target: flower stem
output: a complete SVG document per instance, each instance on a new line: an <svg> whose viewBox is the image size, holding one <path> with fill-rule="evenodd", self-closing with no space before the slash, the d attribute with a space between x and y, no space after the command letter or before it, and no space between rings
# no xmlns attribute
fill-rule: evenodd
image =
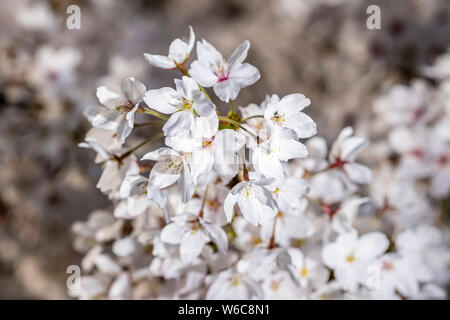
<svg viewBox="0 0 450 320"><path fill-rule="evenodd" d="M242 119L242 122L244 122L254 118L264 118L264 116L262 115L255 115L253 116L252 116Z"/></svg>
<svg viewBox="0 0 450 320"><path fill-rule="evenodd" d="M119 156L115 156L115 159L120 162L121 162L127 157L132 154L137 150L143 146L149 143L157 140L164 136L162 132L154 136L149 138L140 143L126 152Z"/></svg>
<svg viewBox="0 0 450 320"><path fill-rule="evenodd" d="M206 199L209 187L209 185L207 185L204 192L200 210L199 215L200 218L203 218L204 207L206 203Z"/></svg>
<svg viewBox="0 0 450 320"><path fill-rule="evenodd" d="M152 110L144 110L143 113L149 114L154 116L165 121L169 120L168 119L168 117L156 111Z"/></svg>
<svg viewBox="0 0 450 320"><path fill-rule="evenodd" d="M234 114L235 113L235 109L233 100L231 99L230 98L231 113Z"/></svg>
<svg viewBox="0 0 450 320"><path fill-rule="evenodd" d="M160 121L147 121L149 122L140 123L136 123L135 122L134 127L153 126L162 126L164 123Z"/></svg>
<svg viewBox="0 0 450 320"><path fill-rule="evenodd" d="M245 131L251 135L252 135L256 140L257 136L248 130L244 127L238 122L228 118L227 117L219 116L219 120L222 121L229 123Z"/></svg>

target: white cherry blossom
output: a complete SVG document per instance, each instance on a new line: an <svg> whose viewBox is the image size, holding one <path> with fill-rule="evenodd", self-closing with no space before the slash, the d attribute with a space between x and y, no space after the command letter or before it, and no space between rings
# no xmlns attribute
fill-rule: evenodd
<svg viewBox="0 0 450 320"><path fill-rule="evenodd" d="M277 95L272 95L271 99L264 111L264 117L269 124L273 127L281 127L294 130L298 138L309 138L317 133L316 124L310 117L301 111L310 105L310 100L301 94L290 94L280 99Z"/></svg>
<svg viewBox="0 0 450 320"><path fill-rule="evenodd" d="M189 39L186 41L182 40L177 38L178 39L173 40L169 47L169 51L167 56L144 53L144 56L150 65L160 68L167 69L173 69L177 68L177 65L185 63L188 58L193 47L195 42L195 35L193 30L191 26L189 26L189 32L190 30Z"/></svg>
<svg viewBox="0 0 450 320"><path fill-rule="evenodd" d="M200 90L196 82L191 78L183 76L181 80L175 79L176 90L170 87L166 87L154 90L150 90L145 93L144 100L149 107L159 112L171 115L163 128L165 136L172 136L180 134L182 135L186 133L191 134L195 127L195 119L199 116L209 116L214 113L215 107Z"/></svg>
<svg viewBox="0 0 450 320"><path fill-rule="evenodd" d="M242 214L247 221L255 226L264 224L272 217L276 214L276 208L272 193L265 187L273 183L273 179L258 179L256 180L242 181L232 188L230 192L227 196L224 203L224 210L228 221L230 222L234 215L234 206L237 204Z"/></svg>
<svg viewBox="0 0 450 320"><path fill-rule="evenodd" d="M210 241L214 242L221 253L225 255L228 248L227 236L222 228L206 221L198 216L193 214L186 213L173 217L170 223L163 228L161 232L161 240L166 243L180 245L180 256L183 261L191 261L199 256L204 246Z"/></svg>
<svg viewBox="0 0 450 320"><path fill-rule="evenodd" d="M338 236L337 240L324 246L322 253L322 259L325 265L333 270L337 281L343 290L355 291L359 283L361 283L365 277L368 265L385 252L389 245L389 241L383 233L377 232L372 232L358 237L357 231L353 230L352 231Z"/></svg>
<svg viewBox="0 0 450 320"><path fill-rule="evenodd" d="M124 143L126 138L129 136L134 126L135 114L139 108L146 89L144 85L132 77L124 79L121 89L117 88L111 89L104 86L97 88L96 94L99 101L103 105L104 109L99 112L91 121L93 126L99 128L109 130L113 130L117 132L117 138L120 143Z"/></svg>
<svg viewBox="0 0 450 320"><path fill-rule="evenodd" d="M235 99L242 88L254 84L260 77L259 71L253 66L247 63L243 63L247 55L250 45L249 41L243 41L226 62L221 53L216 50L210 43L203 39L202 42L197 41L197 60L192 63L188 73L203 87L213 87L215 94L223 101L228 102Z"/></svg>

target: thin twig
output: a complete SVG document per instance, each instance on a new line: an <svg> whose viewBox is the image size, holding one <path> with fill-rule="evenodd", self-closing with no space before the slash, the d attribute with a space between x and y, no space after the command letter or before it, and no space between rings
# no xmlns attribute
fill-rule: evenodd
<svg viewBox="0 0 450 320"><path fill-rule="evenodd" d="M134 147L127 151L123 154L119 156L116 156L115 159L120 162L140 148L148 143L155 141L163 137L163 133L162 132L154 136L149 138L140 143Z"/></svg>
<svg viewBox="0 0 450 320"><path fill-rule="evenodd" d="M256 139L257 137L256 135L244 127L239 123L233 120L226 117L220 116L219 115L219 120L222 121L227 122L245 131L251 135Z"/></svg>
<svg viewBox="0 0 450 320"><path fill-rule="evenodd" d="M156 111L152 110L144 110L143 113L149 114L154 116L165 121L169 120L168 119L168 117Z"/></svg>

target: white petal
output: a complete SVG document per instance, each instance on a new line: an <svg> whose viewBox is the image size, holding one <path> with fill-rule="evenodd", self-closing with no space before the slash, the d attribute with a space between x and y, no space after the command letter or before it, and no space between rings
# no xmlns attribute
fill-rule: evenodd
<svg viewBox="0 0 450 320"><path fill-rule="evenodd" d="M181 173L181 175L178 181L179 188L181 193L183 203L187 203L191 199L194 192L194 180L193 176L188 167L186 163L182 163L184 167Z"/></svg>
<svg viewBox="0 0 450 320"><path fill-rule="evenodd" d="M354 182L362 184L367 184L371 182L372 178L372 173L370 169L368 167L352 162L353 163L348 163L343 166L343 168L350 179Z"/></svg>
<svg viewBox="0 0 450 320"><path fill-rule="evenodd" d="M132 130L132 127L130 127L129 122L129 120L128 122L124 116L121 121L119 123L117 129L117 139L121 145L122 144L126 141L125 140L130 134Z"/></svg>
<svg viewBox="0 0 450 320"><path fill-rule="evenodd" d="M183 234L181 239L180 246L180 253L181 259L185 262L189 262L199 256L204 246L208 240L201 230L191 230Z"/></svg>
<svg viewBox="0 0 450 320"><path fill-rule="evenodd" d="M161 162L159 162L154 165L150 174L149 181L149 185L157 187L160 189L166 188L176 182L180 177L180 173L178 172L171 173L171 172L167 170L167 165Z"/></svg>
<svg viewBox="0 0 450 320"><path fill-rule="evenodd" d="M310 105L310 100L307 98L302 94L289 94L291 95L287 95L280 100L277 107L282 112L289 115L294 114L300 112L305 108Z"/></svg>
<svg viewBox="0 0 450 320"><path fill-rule="evenodd" d="M130 127L132 128L134 127L135 115L135 114L139 108L139 104L137 103L133 109L129 111L126 115L126 120L127 120Z"/></svg>
<svg viewBox="0 0 450 320"><path fill-rule="evenodd" d="M96 95L100 103L107 107L111 109L116 108L116 107L126 105L127 101L126 97L120 93L120 89L118 89L118 88L114 91L104 86L97 88Z"/></svg>
<svg viewBox="0 0 450 320"><path fill-rule="evenodd" d="M258 147L254 149L252 157L252 161L256 171L262 174L267 177L282 178L284 175L284 170L280 161L277 157L270 155L264 147Z"/></svg>
<svg viewBox="0 0 450 320"><path fill-rule="evenodd" d="M181 80L179 79L175 79L174 81L178 95L183 97L187 99L188 100L192 100L192 92L194 91L198 91L199 89L198 85L194 79L186 76L183 76Z"/></svg>
<svg viewBox="0 0 450 320"><path fill-rule="evenodd" d="M173 222L168 224L162 229L160 236L161 240L162 241L169 244L179 244L184 234L188 231L185 225L183 225L176 223Z"/></svg>
<svg viewBox="0 0 450 320"><path fill-rule="evenodd" d="M296 132L298 138L308 138L316 134L317 132L316 124L309 116L302 112L298 112L290 116L288 116L285 122L285 126L292 129Z"/></svg>
<svg viewBox="0 0 450 320"><path fill-rule="evenodd" d="M100 129L107 130L116 130L118 125L117 116L118 118L119 114L116 110L107 110L105 109L92 118L91 122L92 126Z"/></svg>
<svg viewBox="0 0 450 320"><path fill-rule="evenodd" d="M231 221L234 215L234 206L238 200L239 198L239 194L234 194L231 192L229 192L226 197L224 203L224 211L228 222L232 222Z"/></svg>
<svg viewBox="0 0 450 320"><path fill-rule="evenodd" d="M226 254L226 253L228 249L228 243L227 236L224 230L220 227L214 224L213 224L205 222L201 225L203 225L211 239L217 246L217 247L222 254Z"/></svg>
<svg viewBox="0 0 450 320"><path fill-rule="evenodd" d="M165 136L172 136L182 134L191 134L191 132L194 128L195 124L195 118L194 114L190 111L181 111L173 113L169 118L165 124L162 129Z"/></svg>
<svg viewBox="0 0 450 320"><path fill-rule="evenodd" d="M153 109L159 112L167 114L171 114L175 112L179 109L179 102L178 95L177 91L172 88L168 87L163 88L154 90L150 90L146 92L143 99L148 106Z"/></svg>
<svg viewBox="0 0 450 320"><path fill-rule="evenodd" d="M342 142L341 147L341 159L344 160L350 160L350 161L354 160L357 154L368 145L368 140L362 137L349 137Z"/></svg>
<svg viewBox="0 0 450 320"><path fill-rule="evenodd" d="M255 226L258 226L260 220L260 216L263 212L262 204L257 200L252 198L243 198L241 197L238 201L238 205L243 216L249 223Z"/></svg>
<svg viewBox="0 0 450 320"><path fill-rule="evenodd" d="M190 65L189 73L198 83L199 84L204 87L211 87L218 82L218 78L213 72L210 66L203 63L197 60Z"/></svg>
<svg viewBox="0 0 450 320"><path fill-rule="evenodd" d="M280 149L279 150L279 154L278 156L280 160L285 161L296 158L303 158L307 156L308 152L305 145L295 140L285 140L277 143Z"/></svg>
<svg viewBox="0 0 450 320"><path fill-rule="evenodd" d="M179 154L174 150L170 148L164 147L163 147L146 154L140 159L143 160L149 160L158 161L170 158L171 157L179 157Z"/></svg>
<svg viewBox="0 0 450 320"><path fill-rule="evenodd" d="M250 47L250 43L247 39L238 46L232 54L227 61L227 64L230 66L234 64L235 63L241 63L246 59L248 51Z"/></svg>
<svg viewBox="0 0 450 320"><path fill-rule="evenodd" d="M190 53L195 43L195 34L192 27L190 25L189 27L189 32L190 30L188 45L188 53Z"/></svg>
<svg viewBox="0 0 450 320"><path fill-rule="evenodd" d="M136 242L132 237L125 237L127 238L120 239L114 242L113 247L112 245L112 250L114 254L120 257L125 257L130 256L135 252L136 252L137 247Z"/></svg>
<svg viewBox="0 0 450 320"><path fill-rule="evenodd" d="M173 40L169 47L169 52L168 57L169 59L174 60L178 63L182 63L183 62L188 58L189 54L189 47L187 43L180 39L176 39L174 40Z"/></svg>
<svg viewBox="0 0 450 320"><path fill-rule="evenodd" d="M241 89L254 83L260 78L260 74L257 68L247 63L242 64L234 64L231 68L229 72L229 78L214 85L214 92L222 101L229 102L230 99L235 100L237 97L240 90Z"/></svg>
<svg viewBox="0 0 450 320"><path fill-rule="evenodd" d="M369 261L376 258L382 254L388 249L389 245L389 241L385 234L378 232L371 232L360 237L356 246L355 251L355 257L364 261Z"/></svg>
<svg viewBox="0 0 450 320"><path fill-rule="evenodd" d="M147 198L152 201L153 201L161 208L165 209L168 199L167 194L162 190L158 187L153 186L149 183L147 190Z"/></svg>
<svg viewBox="0 0 450 320"><path fill-rule="evenodd" d="M197 42L197 56L199 61L208 65L211 64L216 65L220 65L223 61L223 57L221 53L216 50L210 43L203 39L202 42L198 41Z"/></svg>
<svg viewBox="0 0 450 320"><path fill-rule="evenodd" d="M130 78L126 78L123 82L123 91L127 98L132 104L136 104L142 101L144 95L146 91L146 89L145 85L138 81L133 77L128 77Z"/></svg>
<svg viewBox="0 0 450 320"><path fill-rule="evenodd" d="M172 69L176 68L176 66L174 62L169 57L160 55L155 55L144 53L144 56L148 63L153 66L160 68L167 69Z"/></svg>
<svg viewBox="0 0 450 320"><path fill-rule="evenodd" d="M214 104L208 99L202 91L198 90L192 92L193 102L193 107L197 114L203 117L207 117L212 115L216 115L215 112L214 112L216 108Z"/></svg>

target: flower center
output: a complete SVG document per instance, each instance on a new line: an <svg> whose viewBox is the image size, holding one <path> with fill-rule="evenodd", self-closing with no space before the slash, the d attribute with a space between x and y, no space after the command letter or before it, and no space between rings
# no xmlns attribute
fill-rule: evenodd
<svg viewBox="0 0 450 320"><path fill-rule="evenodd" d="M346 261L349 263L353 263L356 259L354 255L352 254L351 254L347 256Z"/></svg>
<svg viewBox="0 0 450 320"><path fill-rule="evenodd" d="M392 262L388 261L383 261L382 264L382 269L387 271L395 269L394 268L394 266Z"/></svg>
<svg viewBox="0 0 450 320"><path fill-rule="evenodd" d="M208 139L204 138L202 140L202 147L205 148L206 148L212 145L213 141L214 143L215 136L212 137Z"/></svg>
<svg viewBox="0 0 450 320"><path fill-rule="evenodd" d="M280 126L286 121L286 117L284 115L277 112L276 112L271 119L273 121L278 125Z"/></svg>
<svg viewBox="0 0 450 320"><path fill-rule="evenodd" d="M221 65L217 66L215 73L218 78L218 81L221 82L227 80L229 76L229 73L225 65Z"/></svg>
<svg viewBox="0 0 450 320"><path fill-rule="evenodd" d="M240 284L241 280L240 276L238 275L234 275L231 279L231 284L234 286L238 286Z"/></svg>
<svg viewBox="0 0 450 320"><path fill-rule="evenodd" d="M248 184L242 189L241 194L244 198L255 198L256 196L257 191L255 189L251 184Z"/></svg>
<svg viewBox="0 0 450 320"><path fill-rule="evenodd" d="M304 277L308 276L309 272L308 269L304 268L302 268L300 274L303 278Z"/></svg>

